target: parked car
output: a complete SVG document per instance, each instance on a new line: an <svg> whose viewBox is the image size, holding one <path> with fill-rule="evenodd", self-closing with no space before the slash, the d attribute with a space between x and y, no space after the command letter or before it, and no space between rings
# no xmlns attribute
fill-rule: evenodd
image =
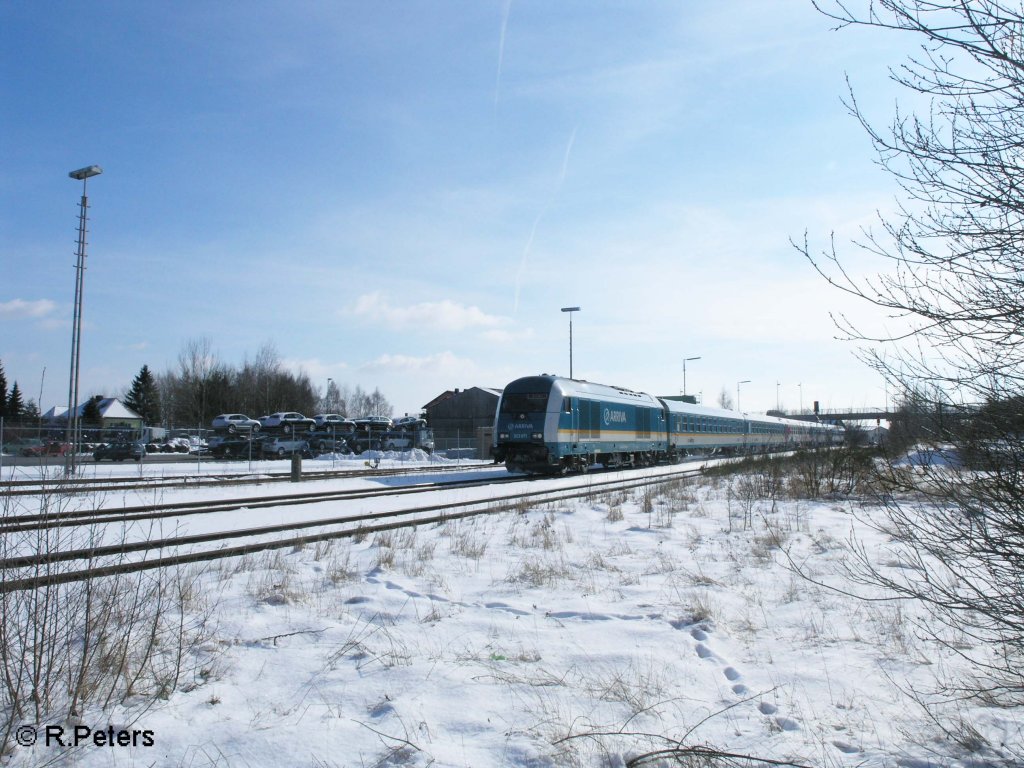
<svg viewBox="0 0 1024 768"><path fill-rule="evenodd" d="M277 412L261 418L262 427L266 429L278 429L284 433L300 432L304 431L311 432L316 429L316 422L312 419L306 417L300 413L294 412Z"/></svg>
<svg viewBox="0 0 1024 768"><path fill-rule="evenodd" d="M307 458L312 458L312 453L309 444L306 440L297 438L275 437L264 441L262 447L262 453L265 458L282 458L294 453L298 453Z"/></svg>
<svg viewBox="0 0 1024 768"><path fill-rule="evenodd" d="M362 431L371 431L375 432L391 430L393 425L391 419L383 416L371 416L355 419L354 422L358 429Z"/></svg>
<svg viewBox="0 0 1024 768"><path fill-rule="evenodd" d="M424 419L414 416L404 416L393 420L393 428L396 430L402 430L406 431L424 428L428 425Z"/></svg>
<svg viewBox="0 0 1024 768"><path fill-rule="evenodd" d="M353 453L350 442L354 437L351 432L343 434L339 431L336 437L330 436L331 435L318 437L311 439L311 447L317 454L332 453L342 453L349 454Z"/></svg>
<svg viewBox="0 0 1024 768"><path fill-rule="evenodd" d="M213 429L226 431L230 434L234 434L237 432L254 432L259 431L262 425L258 420L250 418L243 414L236 413L232 414L222 414L215 417L212 421L212 425Z"/></svg>
<svg viewBox="0 0 1024 768"><path fill-rule="evenodd" d="M212 437L207 442L210 453L216 457L239 457L260 458L262 454L262 444L266 441L266 437L253 434L249 436Z"/></svg>
<svg viewBox="0 0 1024 768"><path fill-rule="evenodd" d="M338 414L318 414L313 417L318 431L324 431L328 432L333 430L339 433L344 432L350 432L355 430L355 423L345 417Z"/></svg>
<svg viewBox="0 0 1024 768"><path fill-rule="evenodd" d="M171 437L159 445L159 449L161 453L188 453L190 446L188 439L181 437Z"/></svg>
<svg viewBox="0 0 1024 768"><path fill-rule="evenodd" d="M20 453L22 456L31 457L56 456L63 456L70 452L71 448L70 444L65 442L50 441L48 442L31 445L22 449Z"/></svg>
<svg viewBox="0 0 1024 768"><path fill-rule="evenodd" d="M131 459L137 462L143 458L146 452L145 444L140 442L117 442L99 446L94 452L93 456L96 461L108 460L117 461L122 461L126 459Z"/></svg>

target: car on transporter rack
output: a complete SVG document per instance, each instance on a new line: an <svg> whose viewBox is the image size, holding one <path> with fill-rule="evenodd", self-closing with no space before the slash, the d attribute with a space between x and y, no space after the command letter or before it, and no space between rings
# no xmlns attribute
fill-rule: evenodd
<svg viewBox="0 0 1024 768"><path fill-rule="evenodd" d="M230 414L221 414L217 416L212 420L211 425L214 430L221 431L225 431L232 435L238 432L256 432L260 430L262 425L258 420L250 418L244 414L236 413Z"/></svg>
<svg viewBox="0 0 1024 768"><path fill-rule="evenodd" d="M264 440L262 444L262 457L267 458L283 458L294 454L298 454L305 458L312 458L313 454L309 442L305 439L294 437L275 437Z"/></svg>
<svg viewBox="0 0 1024 768"><path fill-rule="evenodd" d="M261 417L260 421L263 429L280 431L286 433L313 432L316 428L316 421L297 412L276 412L267 416Z"/></svg>
<svg viewBox="0 0 1024 768"><path fill-rule="evenodd" d="M329 432L333 430L339 433L354 431L356 426L354 422L339 414L318 414L313 417L317 431L325 432Z"/></svg>

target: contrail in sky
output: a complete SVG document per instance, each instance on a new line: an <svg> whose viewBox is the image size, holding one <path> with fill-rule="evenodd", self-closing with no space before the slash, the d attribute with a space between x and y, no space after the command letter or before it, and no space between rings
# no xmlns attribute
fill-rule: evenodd
<svg viewBox="0 0 1024 768"><path fill-rule="evenodd" d="M524 248L516 277L515 286L514 306L513 315L518 312L522 276L526 265L539 224L550 208L560 192L566 177L570 158L577 131L574 126L566 147L560 172L555 186L546 203L537 216L534 222L527 242Z"/></svg>
<svg viewBox="0 0 1024 768"><path fill-rule="evenodd" d="M500 89L500 85L503 63L506 32L510 13L512 0L506 0L503 10L502 20L499 43L499 47L497 67L495 87L494 102L496 107L498 102Z"/></svg>

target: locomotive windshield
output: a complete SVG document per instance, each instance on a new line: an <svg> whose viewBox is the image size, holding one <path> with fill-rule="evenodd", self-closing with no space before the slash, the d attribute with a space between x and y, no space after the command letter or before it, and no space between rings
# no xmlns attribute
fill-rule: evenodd
<svg viewBox="0 0 1024 768"><path fill-rule="evenodd" d="M504 393L501 405L501 414L507 414L532 413L545 411L548 398L548 392L533 392L531 393Z"/></svg>

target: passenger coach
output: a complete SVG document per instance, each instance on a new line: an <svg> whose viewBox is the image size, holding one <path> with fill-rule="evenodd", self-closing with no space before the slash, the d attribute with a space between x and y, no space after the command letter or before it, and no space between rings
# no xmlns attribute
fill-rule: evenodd
<svg viewBox="0 0 1024 768"><path fill-rule="evenodd" d="M557 473L585 470L594 463L606 466L639 466L662 462L672 462L689 453L735 453L753 450L770 450L836 443L842 440L842 427L764 416L750 416L732 411L661 399L628 389L547 375L517 378L504 389L496 415L494 453L496 461L504 462L510 471Z"/></svg>

